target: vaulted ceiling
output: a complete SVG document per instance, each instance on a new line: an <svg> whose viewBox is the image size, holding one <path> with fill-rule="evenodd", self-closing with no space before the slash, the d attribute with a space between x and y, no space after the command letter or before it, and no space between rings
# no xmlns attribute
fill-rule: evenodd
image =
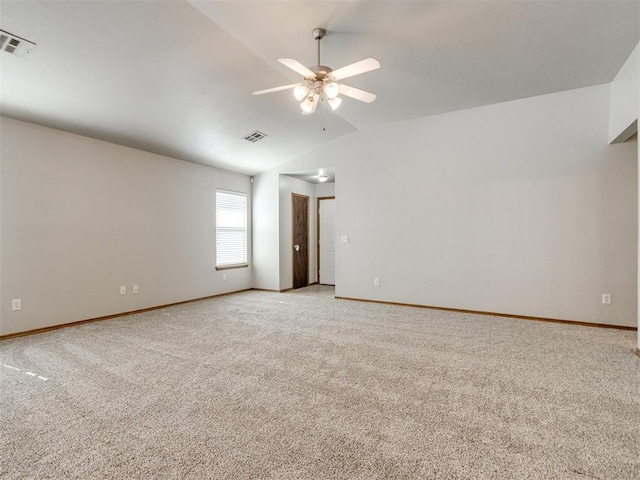
<svg viewBox="0 0 640 480"><path fill-rule="evenodd" d="M27 59L0 52L0 114L168 156L247 174L257 174L348 133L377 125L585 86L610 82L640 39L640 1L470 1L466 2L392 1L68 1L0 1L0 28L38 44ZM315 27L325 27L329 32L322 42L322 63L335 69L370 56L380 60L381 69L349 79L348 84L378 94L377 100L369 105L347 98L336 112L321 108L312 116L303 116L290 90L256 97L252 91L298 82L301 77L276 61L289 56L308 66L316 64L316 45L310 31ZM255 144L242 139L257 129L268 136Z"/></svg>

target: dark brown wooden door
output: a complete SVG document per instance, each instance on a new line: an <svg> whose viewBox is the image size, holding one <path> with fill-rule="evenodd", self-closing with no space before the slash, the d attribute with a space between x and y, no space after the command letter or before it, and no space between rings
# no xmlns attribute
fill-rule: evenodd
<svg viewBox="0 0 640 480"><path fill-rule="evenodd" d="M293 287L294 289L308 286L308 269L309 261L308 238L308 232L309 228L308 215L309 197L297 194L292 194L292 217L293 247L292 251L293 259Z"/></svg>

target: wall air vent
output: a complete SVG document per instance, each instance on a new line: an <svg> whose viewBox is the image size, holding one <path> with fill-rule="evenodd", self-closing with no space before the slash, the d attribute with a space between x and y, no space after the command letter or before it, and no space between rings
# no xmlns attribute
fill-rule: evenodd
<svg viewBox="0 0 640 480"><path fill-rule="evenodd" d="M35 48L36 44L32 42L0 29L0 49L5 52L21 58L27 58Z"/></svg>
<svg viewBox="0 0 640 480"><path fill-rule="evenodd" d="M255 131L242 138L250 142L254 143L266 137L267 137L267 135L263 133L258 131Z"/></svg>

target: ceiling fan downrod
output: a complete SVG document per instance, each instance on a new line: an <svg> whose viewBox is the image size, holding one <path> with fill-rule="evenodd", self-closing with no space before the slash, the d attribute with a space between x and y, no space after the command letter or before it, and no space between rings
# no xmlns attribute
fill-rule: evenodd
<svg viewBox="0 0 640 480"><path fill-rule="evenodd" d="M320 60L320 44L322 39L326 34L326 29L320 28L315 28L312 30L312 34L314 38L317 42L317 65L321 65Z"/></svg>

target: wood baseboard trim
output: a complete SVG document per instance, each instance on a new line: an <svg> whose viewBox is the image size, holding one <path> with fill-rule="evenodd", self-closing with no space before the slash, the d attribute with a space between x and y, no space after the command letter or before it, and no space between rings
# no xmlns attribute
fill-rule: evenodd
<svg viewBox="0 0 640 480"><path fill-rule="evenodd" d="M289 288L279 290L280 293L284 293L289 292L295 290L295 288L291 287ZM318 282L308 283L307 287L310 286L318 285ZM299 287L302 288L306 288L304 287Z"/></svg>
<svg viewBox="0 0 640 480"><path fill-rule="evenodd" d="M541 317L492 312L484 311L461 309L454 308L403 303L355 298L349 297L335 296L336 299L374 303L417 308L437 310L461 313L466 313L510 318L544 322L568 324L578 326L582 326L623 330L632 331L637 331L637 327L632 327L579 321Z"/></svg>
<svg viewBox="0 0 640 480"><path fill-rule="evenodd" d="M632 327L577 321L528 316L482 311L461 309L384 301L337 296L336 299L351 301L374 303L454 312L476 314L554 323L559 323L599 328L605 328L632 331L637 331L637 327ZM95 322L132 315L210 299L252 290L281 293L293 290L293 288L281 290L275 290L254 288L245 289L188 300L110 315L67 323L4 335L0 335L0 341L25 336L48 332L59 329ZM636 348L635 353L640 356L640 348Z"/></svg>
<svg viewBox="0 0 640 480"><path fill-rule="evenodd" d="M4 335L0 335L0 341L19 337L43 333L64 328L116 318L143 313L166 308L184 304L197 302L242 292L252 290L251 288L219 294L167 304L131 311L116 314L93 318L72 322L46 327Z"/></svg>
<svg viewBox="0 0 640 480"><path fill-rule="evenodd" d="M640 348L636 348L635 351L635 352L639 357L640 355Z"/></svg>

